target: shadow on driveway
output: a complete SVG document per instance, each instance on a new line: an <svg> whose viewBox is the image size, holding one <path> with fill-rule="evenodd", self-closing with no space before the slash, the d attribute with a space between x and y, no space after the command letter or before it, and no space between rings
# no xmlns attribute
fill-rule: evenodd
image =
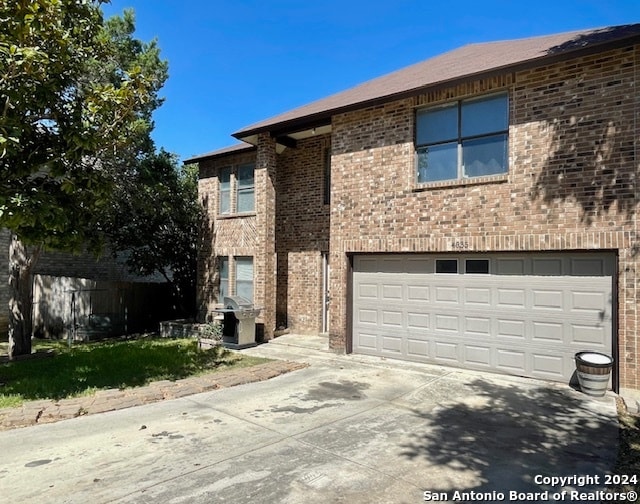
<svg viewBox="0 0 640 504"><path fill-rule="evenodd" d="M476 379L466 384L473 393L461 401L444 403L427 413L415 411L425 421L425 428L413 435L402 446L402 456L410 460L424 462L445 471L449 477L428 490L435 492L468 492L503 492L508 495L508 491L529 492L604 489L604 474L613 470L617 448L617 424L606 404L574 392L538 386L526 387L515 383L487 381ZM564 487L536 483L536 477L591 476L582 487L577 480Z"/></svg>

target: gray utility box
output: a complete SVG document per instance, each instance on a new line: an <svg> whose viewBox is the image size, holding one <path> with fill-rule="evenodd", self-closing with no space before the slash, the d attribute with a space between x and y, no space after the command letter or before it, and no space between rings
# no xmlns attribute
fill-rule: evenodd
<svg viewBox="0 0 640 504"><path fill-rule="evenodd" d="M256 342L255 330L256 326L256 317L260 314L261 308L256 308L250 300L239 296L229 296L223 298L224 308L216 309L215 311L223 314L223 345L228 348L239 349L255 346Z"/></svg>

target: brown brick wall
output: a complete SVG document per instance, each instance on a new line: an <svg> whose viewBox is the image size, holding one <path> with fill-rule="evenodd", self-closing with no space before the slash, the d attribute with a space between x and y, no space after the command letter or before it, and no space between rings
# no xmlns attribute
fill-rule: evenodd
<svg viewBox="0 0 640 504"><path fill-rule="evenodd" d="M234 257L243 256L256 256L260 250L256 215L230 216L219 216L218 185L218 172L221 168L238 166L242 164L255 163L256 157L255 150L231 155L213 160L206 160L200 163L199 196L205 215L200 238L198 261L198 285L199 319L205 320L217 305L218 290L217 265L217 257L230 257L232 262ZM234 267L230 264L230 279L233 283ZM235 193L231 191L232 207L235 207ZM254 276L255 274L255 258L254 260Z"/></svg>
<svg viewBox="0 0 640 504"><path fill-rule="evenodd" d="M326 135L299 141L296 149L286 149L278 158L278 180L276 238L278 262L278 278L277 301L278 325L299 333L318 333L322 328L322 252L329 252L329 205L324 205L324 163L330 144L330 136Z"/></svg>
<svg viewBox="0 0 640 504"><path fill-rule="evenodd" d="M199 195L205 210L205 219L200 240L198 267L198 284L199 316L201 320L210 318L213 310L218 305L219 279L217 273L217 257L230 257L229 271L230 284L234 285L234 261L236 257L243 256L253 257L254 279L254 304L263 308L257 323L262 324L264 337L270 340L276 327L276 256L275 195L277 180L276 142L267 134L259 137L257 151L244 152L204 161L200 165ZM235 167L245 163L255 163L255 213L236 215L219 215L219 186L217 177L220 169L226 167ZM231 208L235 208L235 195L232 189Z"/></svg>
<svg viewBox="0 0 640 504"><path fill-rule="evenodd" d="M636 365L638 354L638 267L637 220L638 202L636 141L638 113L638 98L634 73L639 63L638 48L626 48L541 68L469 83L377 107L336 115L333 120L332 199L331 212L331 346L345 349L347 333L347 308L348 254L360 252L452 251L460 241L471 251L521 251L609 249L618 251L620 380L622 387L640 388ZM510 100L510 167L508 176L499 181L416 188L413 138L415 107L477 95L500 89L508 89Z"/></svg>
<svg viewBox="0 0 640 504"><path fill-rule="evenodd" d="M277 283L276 238L276 215L277 165L276 142L268 133L261 133L258 137L258 147L256 161L255 181L256 187L256 221L259 247L260 251L254 258L255 298L256 304L263 307L261 317L265 339L271 339L276 328L276 287Z"/></svg>
<svg viewBox="0 0 640 504"><path fill-rule="evenodd" d="M199 191L206 215L200 246L198 284L202 320L217 306L216 256L254 256L254 303L264 308L259 321L263 323L267 332L281 326L303 333L319 332L322 322L322 252L329 251L329 206L323 203L324 165L325 150L330 146L330 136L324 135L300 141L297 149L287 149L277 156L270 137L263 140L267 154L258 164L255 151L201 162ZM242 164L256 161L256 214L248 216L218 216L218 171L222 168ZM233 267L230 266L230 280L233 285Z"/></svg>

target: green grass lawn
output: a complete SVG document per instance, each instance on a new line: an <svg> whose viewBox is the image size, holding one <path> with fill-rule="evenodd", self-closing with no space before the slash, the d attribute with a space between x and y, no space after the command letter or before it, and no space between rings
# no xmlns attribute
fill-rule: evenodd
<svg viewBox="0 0 640 504"><path fill-rule="evenodd" d="M139 339L106 341L74 344L70 349L65 342L34 340L34 348L39 351L54 350L53 357L39 357L0 364L0 408L17 406L28 400L65 398L92 394L99 389L135 387L159 380L174 380L225 369L252 366L269 360L244 355L221 347L198 352L196 339L165 339L145 337Z"/></svg>

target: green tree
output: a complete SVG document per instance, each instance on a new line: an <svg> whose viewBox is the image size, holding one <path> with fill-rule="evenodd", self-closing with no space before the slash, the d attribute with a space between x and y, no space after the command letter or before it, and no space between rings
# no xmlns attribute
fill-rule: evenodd
<svg viewBox="0 0 640 504"><path fill-rule="evenodd" d="M151 113L162 102L157 94L167 77L167 63L160 60L156 43L144 44L133 38L134 19L132 11L104 23L99 0L0 0L0 205L0 227L7 227L13 234L10 256L10 284L12 288L10 311L10 357L31 352L31 273L41 251L47 249L69 251L100 250L104 240L102 218L108 213L118 171L150 149Z"/></svg>
<svg viewBox="0 0 640 504"><path fill-rule="evenodd" d="M172 285L178 316L195 316L195 294L197 254L197 241L201 212L197 197L198 165L188 165L180 168L175 155L162 151L148 155L130 169L117 185L112 202L111 211L105 229L111 249L127 253L127 264L131 272L142 275L161 274Z"/></svg>

